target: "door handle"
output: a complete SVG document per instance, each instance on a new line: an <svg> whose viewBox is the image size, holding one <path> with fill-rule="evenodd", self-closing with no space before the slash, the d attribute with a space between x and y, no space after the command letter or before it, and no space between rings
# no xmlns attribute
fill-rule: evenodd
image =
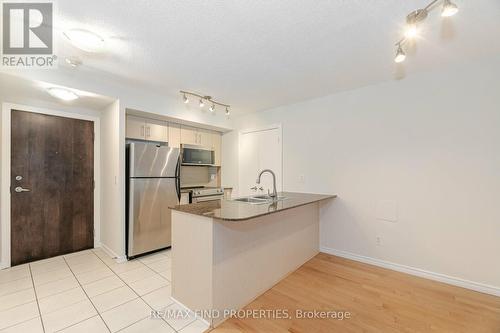
<svg viewBox="0 0 500 333"><path fill-rule="evenodd" d="M30 190L28 189L23 188L19 186L15 188L15 192L19 193L24 192L30 192Z"/></svg>

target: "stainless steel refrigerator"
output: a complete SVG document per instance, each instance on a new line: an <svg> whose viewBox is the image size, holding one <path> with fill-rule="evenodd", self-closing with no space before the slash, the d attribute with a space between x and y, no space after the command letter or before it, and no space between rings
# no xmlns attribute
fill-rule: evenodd
<svg viewBox="0 0 500 333"><path fill-rule="evenodd" d="M180 149L168 147L150 143L135 142L127 144L127 241L127 257L129 258L171 246L171 213L169 207L180 203Z"/></svg>

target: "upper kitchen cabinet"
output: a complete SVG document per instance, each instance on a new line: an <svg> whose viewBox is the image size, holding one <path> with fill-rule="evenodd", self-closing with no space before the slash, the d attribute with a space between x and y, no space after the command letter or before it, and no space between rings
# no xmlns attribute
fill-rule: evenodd
<svg viewBox="0 0 500 333"><path fill-rule="evenodd" d="M196 145L208 148L212 148L212 132L208 130L187 126L181 125L181 143L183 144Z"/></svg>
<svg viewBox="0 0 500 333"><path fill-rule="evenodd" d="M149 118L146 122L146 140L154 141L167 142L168 142L168 127L166 122L154 120L149 120Z"/></svg>
<svg viewBox="0 0 500 333"><path fill-rule="evenodd" d="M130 139L136 139L153 141L162 142L168 142L168 130L167 123L163 121L148 119L132 116L127 116L126 123L126 137Z"/></svg>
<svg viewBox="0 0 500 333"><path fill-rule="evenodd" d="M180 148L181 140L181 125L179 124L173 123L169 123L168 126L168 141L169 147Z"/></svg>
<svg viewBox="0 0 500 333"><path fill-rule="evenodd" d="M207 148L213 148L212 145L212 131L203 129L198 129L199 140L199 144L204 147Z"/></svg>
<svg viewBox="0 0 500 333"><path fill-rule="evenodd" d="M221 133L217 132L212 132L211 136L212 145L212 149L214 152L214 165L217 166L221 166L221 152L222 148L221 145L222 141L221 143L222 136L221 138Z"/></svg>

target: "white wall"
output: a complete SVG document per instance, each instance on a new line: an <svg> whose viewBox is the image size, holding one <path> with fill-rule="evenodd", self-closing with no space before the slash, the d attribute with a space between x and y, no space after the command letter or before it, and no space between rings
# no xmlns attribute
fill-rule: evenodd
<svg viewBox="0 0 500 333"><path fill-rule="evenodd" d="M279 123L283 124L284 189L288 191L335 193L340 197L322 208L321 219L321 244L324 250L337 250L390 262L500 288L500 266L497 261L500 250L500 98L500 61L491 62L412 76L400 81L393 81L253 114L235 119L235 128L242 129ZM237 186L237 131L223 135L223 184ZM397 215L397 223L380 220L392 215ZM378 236L382 245L375 244ZM304 175L304 181L300 182L300 175Z"/></svg>
<svg viewBox="0 0 500 333"><path fill-rule="evenodd" d="M102 184L101 191L101 217L102 221L101 226L101 245L113 256L123 259L125 255L125 182L124 156L125 152L124 141L123 124L125 117L120 107L120 102L116 101L104 109L101 116L101 150L102 154L101 165Z"/></svg>

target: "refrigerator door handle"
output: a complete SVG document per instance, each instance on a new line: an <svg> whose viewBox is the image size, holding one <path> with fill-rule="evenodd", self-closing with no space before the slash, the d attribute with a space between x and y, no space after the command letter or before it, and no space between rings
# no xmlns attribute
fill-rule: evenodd
<svg viewBox="0 0 500 333"><path fill-rule="evenodd" d="M180 180L180 178L176 178L176 188L177 196L180 204L181 197Z"/></svg>

